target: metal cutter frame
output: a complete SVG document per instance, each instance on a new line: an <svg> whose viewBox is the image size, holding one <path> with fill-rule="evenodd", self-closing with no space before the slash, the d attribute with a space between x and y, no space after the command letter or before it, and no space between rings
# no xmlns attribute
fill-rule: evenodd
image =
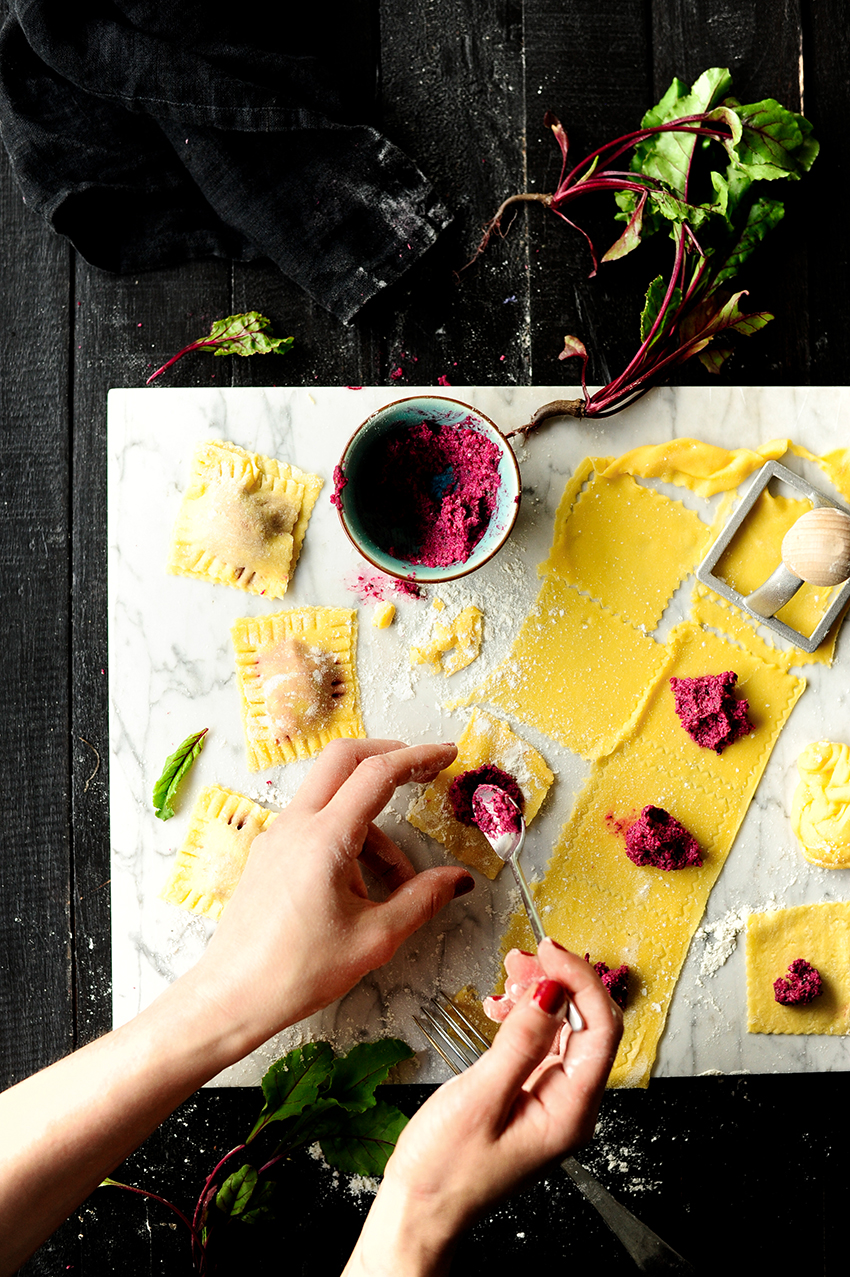
<svg viewBox="0 0 850 1277"><path fill-rule="evenodd" d="M758 498L771 480L775 478L802 492L817 507L832 507L850 514L850 508L825 494L798 475L776 461L769 461L762 467L726 525L696 570L698 580L748 614L761 624L767 625L782 637L808 653L814 652L824 639L844 608L850 600L850 580L846 581L838 590L812 634L807 637L773 616L765 617L752 610L746 603L746 597L735 590L725 581L714 575L713 570Z"/></svg>

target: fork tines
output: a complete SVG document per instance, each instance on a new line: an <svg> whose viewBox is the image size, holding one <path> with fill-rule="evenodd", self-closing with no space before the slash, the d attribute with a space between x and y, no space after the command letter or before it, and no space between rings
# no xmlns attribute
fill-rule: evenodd
<svg viewBox="0 0 850 1277"><path fill-rule="evenodd" d="M491 1044L445 992L440 989L436 998L432 998L428 1004L421 1007L421 1014L425 1022L414 1016L414 1021L420 1030L453 1072L458 1074L475 1062Z"/></svg>

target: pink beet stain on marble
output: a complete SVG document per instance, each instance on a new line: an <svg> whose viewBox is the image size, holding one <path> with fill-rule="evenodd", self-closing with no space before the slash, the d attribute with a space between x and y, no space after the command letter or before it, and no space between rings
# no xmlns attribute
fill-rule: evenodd
<svg viewBox="0 0 850 1277"><path fill-rule="evenodd" d="M393 595L415 598L423 597L424 592L419 584L414 580L407 580L392 578L382 574L365 575L355 572L344 578L345 588L359 596L361 603L384 601Z"/></svg>

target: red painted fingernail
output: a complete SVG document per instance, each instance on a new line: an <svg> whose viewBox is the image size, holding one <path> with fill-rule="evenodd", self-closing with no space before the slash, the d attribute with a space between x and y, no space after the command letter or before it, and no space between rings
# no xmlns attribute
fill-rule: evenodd
<svg viewBox="0 0 850 1277"><path fill-rule="evenodd" d="M531 952L522 950L518 951L524 956L530 956L528 957L534 956Z"/></svg>
<svg viewBox="0 0 850 1277"><path fill-rule="evenodd" d="M564 952L568 952L568 950L556 940L550 936L548 938L551 942L559 951Z"/></svg>
<svg viewBox="0 0 850 1277"><path fill-rule="evenodd" d="M562 1015L565 1010L567 1002L567 992L561 984L554 980L546 979L539 982L533 994L533 1001L548 1015L554 1016Z"/></svg>
<svg viewBox="0 0 850 1277"><path fill-rule="evenodd" d="M458 881L455 885L453 896L455 899L472 891L475 885L475 879L470 875L468 875Z"/></svg>

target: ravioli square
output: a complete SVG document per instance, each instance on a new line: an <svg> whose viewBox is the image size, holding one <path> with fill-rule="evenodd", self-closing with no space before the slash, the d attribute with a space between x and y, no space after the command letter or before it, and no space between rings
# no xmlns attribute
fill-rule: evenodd
<svg viewBox="0 0 850 1277"><path fill-rule="evenodd" d="M484 701L533 726L587 760L607 754L623 738L665 662L667 653L660 644L554 575L545 579L536 601L522 625L508 658L466 699L467 703Z"/></svg>
<svg viewBox="0 0 850 1277"><path fill-rule="evenodd" d="M185 910L218 920L241 876L252 844L257 835L269 827L277 814L256 804L246 797L223 787L215 785L203 788L194 807L185 841L179 850L171 873L161 893L161 899Z"/></svg>
<svg viewBox="0 0 850 1277"><path fill-rule="evenodd" d="M535 818L554 779L553 774L538 751L512 731L506 723L483 711L474 710L457 743L457 758L414 798L407 813L407 820L417 829L438 841L455 857L494 879L504 865L478 828L461 823L454 814L448 794L451 784L457 776L487 764L493 764L515 779L525 801L524 815L527 826Z"/></svg>
<svg viewBox="0 0 850 1277"><path fill-rule="evenodd" d="M606 480L597 473L576 497L568 512L558 512L552 549L543 569L550 575L555 575L595 599L631 623L651 632L656 626L676 589L701 559L712 532L698 515L681 504L623 474Z"/></svg>
<svg viewBox="0 0 850 1277"><path fill-rule="evenodd" d="M808 904L748 915L746 934L747 994L747 1028L749 1033L847 1035L850 1028L850 901ZM773 981L786 975L790 962L802 957L819 971L823 986L822 993L807 1005L788 1006L775 1002Z"/></svg>
<svg viewBox="0 0 850 1277"><path fill-rule="evenodd" d="M352 609L325 607L306 607L237 620L231 628L249 769L256 771L317 755L332 739L365 737L356 672L357 618Z"/></svg>
<svg viewBox="0 0 850 1277"><path fill-rule="evenodd" d="M194 455L190 479L175 523L168 563L169 571L231 586L273 598L283 598L300 554L309 519L324 481L289 464L245 450L234 443L209 439L198 446Z"/></svg>

